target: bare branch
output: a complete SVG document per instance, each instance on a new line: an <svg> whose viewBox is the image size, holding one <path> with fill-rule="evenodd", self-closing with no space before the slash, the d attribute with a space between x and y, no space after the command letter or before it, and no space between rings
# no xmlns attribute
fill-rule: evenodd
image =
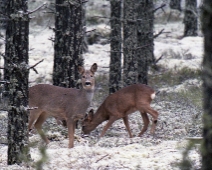
<svg viewBox="0 0 212 170"><path fill-rule="evenodd" d="M43 3L43 4L32 11L28 11L27 15L28 14L31 14L39 10L43 7L45 6L46 8L46 2Z"/></svg>
<svg viewBox="0 0 212 170"><path fill-rule="evenodd" d="M38 74L37 70L33 67L35 67L40 63L44 61L44 59L41 60L32 66L27 69L29 70L30 69L34 69L32 70L36 72L36 74Z"/></svg>
<svg viewBox="0 0 212 170"><path fill-rule="evenodd" d="M81 1L82 4L89 2L86 0L85 1Z"/></svg>
<svg viewBox="0 0 212 170"><path fill-rule="evenodd" d="M4 54L0 52L0 57L1 55L4 59L5 57L5 55Z"/></svg>
<svg viewBox="0 0 212 170"><path fill-rule="evenodd" d="M163 55L163 53L154 63L155 65L162 59Z"/></svg>
<svg viewBox="0 0 212 170"><path fill-rule="evenodd" d="M103 18L110 19L110 17L98 16L93 16L90 18Z"/></svg>
<svg viewBox="0 0 212 170"><path fill-rule="evenodd" d="M51 37L47 39L53 42L55 42L55 39L52 37Z"/></svg>
<svg viewBox="0 0 212 170"><path fill-rule="evenodd" d="M95 29L91 30L84 32L87 33L92 32L97 30Z"/></svg>
<svg viewBox="0 0 212 170"><path fill-rule="evenodd" d="M163 55L163 53L159 58L152 63L152 68L156 70L160 69L159 68L157 65L158 62L162 59Z"/></svg>
<svg viewBox="0 0 212 170"><path fill-rule="evenodd" d="M56 14L56 12L50 11L45 11L42 13L49 14Z"/></svg>
<svg viewBox="0 0 212 170"><path fill-rule="evenodd" d="M159 9L163 9L161 10L165 13L164 9L162 8L166 6L166 4L163 4L157 8L156 7L153 11L153 13L157 11Z"/></svg>
<svg viewBox="0 0 212 170"><path fill-rule="evenodd" d="M153 38L157 38L160 34L162 34L165 29L162 29L159 33L153 36Z"/></svg>
<svg viewBox="0 0 212 170"><path fill-rule="evenodd" d="M29 51L35 50L34 49L34 48L30 48Z"/></svg>
<svg viewBox="0 0 212 170"><path fill-rule="evenodd" d="M9 84L11 82L5 81L0 81L0 84L7 84L5 83Z"/></svg>

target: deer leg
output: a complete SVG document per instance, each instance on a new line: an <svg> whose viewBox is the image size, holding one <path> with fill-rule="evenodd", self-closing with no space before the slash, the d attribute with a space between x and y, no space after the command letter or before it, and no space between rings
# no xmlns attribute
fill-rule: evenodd
<svg viewBox="0 0 212 170"><path fill-rule="evenodd" d="M74 146L74 136L75 130L76 122L72 120L68 120L67 123L68 129L69 143L69 148L73 148Z"/></svg>
<svg viewBox="0 0 212 170"><path fill-rule="evenodd" d="M67 125L66 120L56 117L55 117L57 124L60 125L64 126L66 129Z"/></svg>
<svg viewBox="0 0 212 170"><path fill-rule="evenodd" d="M150 107L146 107L145 110L145 112L149 113L153 118L153 122L150 132L152 134L154 134L156 127L158 116L158 112L153 109L149 106Z"/></svg>
<svg viewBox="0 0 212 170"><path fill-rule="evenodd" d="M126 117L123 117L123 120L126 128L131 139L133 137L131 131L130 127L129 126L128 116L124 116Z"/></svg>
<svg viewBox="0 0 212 170"><path fill-rule="evenodd" d="M42 129L42 125L45 121L48 116L48 114L44 112L42 112L35 123L34 126L37 130L37 131L40 135L42 139L46 142L47 145L49 142L48 138L46 137Z"/></svg>
<svg viewBox="0 0 212 170"><path fill-rule="evenodd" d="M143 114L141 111L142 120L143 118L144 125L141 131L138 136L139 138L142 134L143 136L143 133L147 130L149 123L149 119L147 113L144 112Z"/></svg>
<svg viewBox="0 0 212 170"><path fill-rule="evenodd" d="M63 127L67 128L67 124L66 120L62 120L60 122L62 123L60 123Z"/></svg>
<svg viewBox="0 0 212 170"><path fill-rule="evenodd" d="M114 117L110 117L109 120L103 129L103 131L101 133L100 138L104 136L105 133L108 129L114 122L115 121L118 119Z"/></svg>
<svg viewBox="0 0 212 170"><path fill-rule="evenodd" d="M38 109L34 110L31 110L30 113L29 119L28 130L30 131L32 128L33 123L36 121L42 112L40 111L39 113Z"/></svg>

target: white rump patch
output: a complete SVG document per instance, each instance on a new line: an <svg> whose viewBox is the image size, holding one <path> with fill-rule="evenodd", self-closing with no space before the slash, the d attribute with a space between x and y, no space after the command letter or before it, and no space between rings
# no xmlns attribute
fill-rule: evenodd
<svg viewBox="0 0 212 170"><path fill-rule="evenodd" d="M152 95L151 93L151 99L154 99L156 95L155 94L154 92Z"/></svg>

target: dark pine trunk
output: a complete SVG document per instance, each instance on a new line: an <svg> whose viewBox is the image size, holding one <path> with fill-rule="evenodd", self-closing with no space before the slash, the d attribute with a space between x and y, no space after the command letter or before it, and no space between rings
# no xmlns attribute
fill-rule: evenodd
<svg viewBox="0 0 212 170"><path fill-rule="evenodd" d="M82 5L81 0L76 1L71 3L64 0L56 0L56 11L57 15L55 17L55 37L54 52L55 50L54 57L53 82L54 85L65 87L76 87L79 78L79 74L77 70L78 65L83 65L83 61L81 53L82 53L82 30Z"/></svg>
<svg viewBox="0 0 212 170"><path fill-rule="evenodd" d="M83 33L82 46L82 53L84 53L88 52L88 44L86 32L86 6L87 5L83 4L82 9L82 29Z"/></svg>
<svg viewBox="0 0 212 170"><path fill-rule="evenodd" d="M171 9L175 9L181 11L181 0L170 0L170 4L169 5Z"/></svg>
<svg viewBox="0 0 212 170"><path fill-rule="evenodd" d="M124 65L123 80L124 86L126 86L132 84L137 83L137 70L138 66L136 53L137 45L137 34L136 25L135 0L124 0L124 9L123 7L124 13L123 31L124 37L123 47L124 57Z"/></svg>
<svg viewBox="0 0 212 170"><path fill-rule="evenodd" d="M8 0L7 3L7 15L10 16L7 26L6 31L6 40L4 74L4 79L8 82L6 85L6 92L5 96L8 100L8 165L15 164L15 163L19 164L29 159L28 134L28 129L27 125L29 113L27 109L28 103L28 76L29 72L28 67L28 45L29 23L29 18L27 13L28 9L28 0Z"/></svg>
<svg viewBox="0 0 212 170"><path fill-rule="evenodd" d="M6 27L6 16L4 15L6 11L5 12L6 6L5 7L6 3L6 0L0 0L0 29L5 29Z"/></svg>
<svg viewBox="0 0 212 170"><path fill-rule="evenodd" d="M153 22L154 18L153 9L153 0L136 0L137 16L137 44L138 48L136 54L137 52L138 68L138 82L143 84L147 84L148 82L148 67L150 63L154 61L154 57L153 50L154 52L153 35Z"/></svg>
<svg viewBox="0 0 212 170"><path fill-rule="evenodd" d="M211 170L212 168L212 80L212 30L212 1L210 0L205 0L203 1L202 14L202 29L204 36L204 48L203 69L203 76L202 74L203 82L203 99L204 97L203 106L204 110L203 121L204 125L203 130L203 134L202 155L202 170Z"/></svg>
<svg viewBox="0 0 212 170"><path fill-rule="evenodd" d="M71 29L73 37L69 37L71 38L70 50L72 55L72 59L70 63L70 73L69 77L70 87L80 87L78 83L79 78L80 80L80 75L78 71L78 66L81 65L81 67L84 63L84 61L82 55L82 45L84 32L82 28L83 22L82 24L83 14L83 3L82 5L83 0L79 0L75 1L72 1L75 3L71 4L70 3L71 17ZM73 75L73 79L72 77Z"/></svg>
<svg viewBox="0 0 212 170"><path fill-rule="evenodd" d="M63 0L56 0L55 9L56 9L55 22L55 33L54 52L54 58L53 77L53 84L59 86L65 87L69 87L69 65L71 58L70 49L69 51L70 43L70 36L72 36L70 30L70 11L68 3L64 3L67 1Z"/></svg>
<svg viewBox="0 0 212 170"><path fill-rule="evenodd" d="M195 0L186 0L185 10L184 17L184 36L197 36L198 34L197 35L198 28L197 11L197 1Z"/></svg>
<svg viewBox="0 0 212 170"><path fill-rule="evenodd" d="M111 49L110 58L110 66L109 85L109 93L113 93L120 89L121 85L121 41L122 43L121 36L121 1L119 0L112 0L110 1L111 5L111 40L110 45Z"/></svg>

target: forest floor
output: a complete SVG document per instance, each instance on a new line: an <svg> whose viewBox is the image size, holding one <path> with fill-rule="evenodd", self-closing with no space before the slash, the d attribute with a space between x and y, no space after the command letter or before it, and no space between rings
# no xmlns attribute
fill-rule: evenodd
<svg viewBox="0 0 212 170"><path fill-rule="evenodd" d="M203 52L203 38L199 36L195 37L180 38L183 33L183 24L178 22L172 22L170 23L156 24L155 29L155 34L165 27L165 33L155 40L155 57L158 58L163 55L162 59L157 63L159 70L150 69L149 78L149 85L155 88L155 90L160 92L152 104L152 107L159 112L159 116L158 125L154 136L150 135L149 131L145 133L142 137L129 138L124 126L122 120L117 120L107 132L105 136L98 140L98 135L106 122L100 125L93 131L89 137L82 138L80 128L76 130L74 148L68 149L67 129L57 125L55 120L50 118L44 125L51 142L46 148L47 160L43 165L43 169L57 169L66 170L70 169L115 170L117 169L126 170L130 169L135 170L176 170L180 169L179 165L182 161L183 155L189 145L187 137L201 137L202 129L202 113L201 80L200 75ZM43 59L45 60L37 66L38 74L30 71L30 86L40 83L47 83L51 84L51 80L53 63L53 43L48 39L54 35L48 28L44 29L32 28L30 34L30 58L29 63L32 65ZM107 95L109 56L110 46L106 43L100 43L89 45L89 51L84 55L85 59L85 66L90 67L93 63L97 63L99 67L96 77L96 90L92 106L95 110ZM14 169L35 169L38 161L41 157L40 147L45 146L37 134L30 136L29 140L32 145L30 151L33 162L27 167L25 163L21 166L15 165L7 166L7 146L6 142L7 112L0 112L0 169L9 170ZM200 146L196 143L185 157L190 163L192 169L200 169L201 165ZM143 123L139 113L136 112L129 116L130 126L135 137L141 128ZM96 29L107 32L107 26L103 25L98 25Z"/></svg>

